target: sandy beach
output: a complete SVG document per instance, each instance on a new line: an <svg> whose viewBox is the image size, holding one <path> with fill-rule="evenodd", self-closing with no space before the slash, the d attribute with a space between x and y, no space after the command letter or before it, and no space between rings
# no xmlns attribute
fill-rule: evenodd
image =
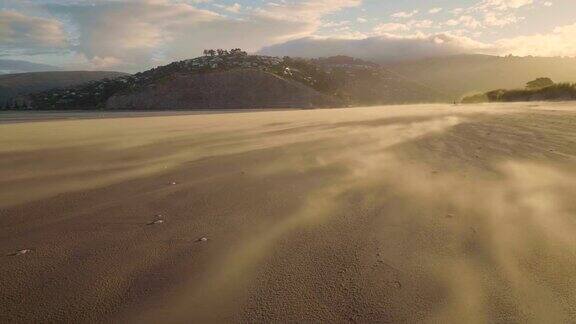
<svg viewBox="0 0 576 324"><path fill-rule="evenodd" d="M14 122L0 125L0 322L98 322L143 323L301 322L550 323L576 323L576 103L524 103L472 105L425 105L291 111L244 112L220 114L160 114L65 120L48 113L36 117L9 115Z"/></svg>

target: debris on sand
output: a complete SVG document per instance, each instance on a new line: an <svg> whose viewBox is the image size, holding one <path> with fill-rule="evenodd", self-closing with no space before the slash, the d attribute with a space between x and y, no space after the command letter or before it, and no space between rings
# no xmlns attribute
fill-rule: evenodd
<svg viewBox="0 0 576 324"><path fill-rule="evenodd" d="M177 182L173 181L169 183L171 184L169 185L177 185Z"/></svg>
<svg viewBox="0 0 576 324"><path fill-rule="evenodd" d="M401 289L402 287L402 285L400 281L396 280L395 282L394 280L394 285L395 285L397 289Z"/></svg>
<svg viewBox="0 0 576 324"><path fill-rule="evenodd" d="M153 221L149 223L147 224L149 225L159 225L164 223L163 216L161 215L157 215L156 218L157 219Z"/></svg>
<svg viewBox="0 0 576 324"><path fill-rule="evenodd" d="M207 242L208 240L208 238L204 237L202 237L198 239L197 242Z"/></svg>
<svg viewBox="0 0 576 324"><path fill-rule="evenodd" d="M452 218L455 216L453 214L449 213L446 215L446 218Z"/></svg>
<svg viewBox="0 0 576 324"><path fill-rule="evenodd" d="M27 254L33 251L30 249L23 249L21 250L20 250L16 252L9 254L11 256L17 256Z"/></svg>

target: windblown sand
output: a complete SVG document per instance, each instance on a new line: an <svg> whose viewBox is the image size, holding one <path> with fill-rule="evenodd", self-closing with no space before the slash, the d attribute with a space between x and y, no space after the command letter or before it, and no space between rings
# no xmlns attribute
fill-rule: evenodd
<svg viewBox="0 0 576 324"><path fill-rule="evenodd" d="M131 322L135 323L294 322L568 323L576 321L576 104L518 104L470 106L411 106L324 110L164 116L33 122L0 125L0 322Z"/></svg>

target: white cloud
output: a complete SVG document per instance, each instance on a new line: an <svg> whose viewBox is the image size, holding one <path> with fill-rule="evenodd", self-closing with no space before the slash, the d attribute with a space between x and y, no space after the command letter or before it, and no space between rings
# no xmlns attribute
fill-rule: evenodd
<svg viewBox="0 0 576 324"><path fill-rule="evenodd" d="M517 12L522 8L536 4L535 0L481 0L475 5L465 8L455 8L450 11L455 17L444 22L444 26L452 27L467 28L471 31L481 28L487 28L502 27L518 23L526 19ZM547 2L540 2L543 6L547 6Z"/></svg>
<svg viewBox="0 0 576 324"><path fill-rule="evenodd" d="M426 19L420 20L415 19L402 23L382 23L377 25L373 30L373 34L379 35L391 33L406 32L414 30L428 29L434 27L435 25L434 21Z"/></svg>
<svg viewBox="0 0 576 324"><path fill-rule="evenodd" d="M88 5L84 4L52 5L47 6L51 13L69 20L75 28L77 33L75 51L100 68L108 63L110 68L114 68L133 71L174 60L190 58L199 55L204 48L229 48L238 47L253 51L265 45L310 35L321 27L323 17L340 9L359 5L362 0L306 0L295 2L270 2L259 8L243 8L241 17L233 18L220 15L212 11L199 9L188 3L169 0L131 0L129 1L102 1ZM241 6L232 5L223 9L232 12L240 12Z"/></svg>
<svg viewBox="0 0 576 324"><path fill-rule="evenodd" d="M424 20L412 20L407 23L411 28L422 29L426 29L434 27L436 25L434 21L426 19L422 19Z"/></svg>
<svg viewBox="0 0 576 324"><path fill-rule="evenodd" d="M576 56L576 27L576 22L575 24L558 27L554 29L551 33L537 34L533 35L502 39L495 43L495 47L499 54L511 54L521 56L533 55L534 56Z"/></svg>
<svg viewBox="0 0 576 324"><path fill-rule="evenodd" d="M392 18L410 18L414 16L420 12L417 10L412 10L414 11L406 12L398 12L391 15Z"/></svg>
<svg viewBox="0 0 576 324"><path fill-rule="evenodd" d="M383 23L378 25L374 28L374 32L378 34L391 33L391 32L406 31L410 30L410 28L408 25L399 23Z"/></svg>
<svg viewBox="0 0 576 324"><path fill-rule="evenodd" d="M277 19L299 21L304 23L309 22L314 23L324 15L346 8L359 6L362 2L362 0L303 0L305 1L293 2L269 2L263 7L255 9L255 13L261 16Z"/></svg>
<svg viewBox="0 0 576 324"><path fill-rule="evenodd" d="M498 14L490 12L484 16L484 25L490 27L494 26L499 27L505 26L517 23L525 19L524 17L520 17L514 14Z"/></svg>
<svg viewBox="0 0 576 324"><path fill-rule="evenodd" d="M56 20L39 17L28 16L15 11L4 10L0 12L0 51L3 53L20 53L31 54L49 52L65 47L67 44L67 38L62 23Z"/></svg>
<svg viewBox="0 0 576 324"><path fill-rule="evenodd" d="M317 53L331 55L339 51L366 58L381 51L383 59L413 58L487 50L488 45L473 41L470 37L479 37L499 28L521 22L527 8L553 6L550 0L476 0L476 5L453 9L431 8L420 17L418 10L397 12L391 16L392 20L378 25L370 31L372 20L363 12L362 17L339 20L332 14L340 10L360 6L363 0L285 0L267 1L259 7L242 5L231 1L224 5L219 2L207 0L73 0L43 5L39 1L28 1L21 8L36 6L34 11L0 11L0 53L43 53L60 51L75 54L85 67L138 71L151 66L196 56L205 48L227 48L240 47L252 52L272 44L281 45L269 47L264 51L295 55ZM493 43L491 53L525 55L576 55L574 25L560 27L549 33L506 38ZM356 30L355 26L361 26L362 33Z"/></svg>
<svg viewBox="0 0 576 324"><path fill-rule="evenodd" d="M512 9L517 9L534 3L534 0L482 0L475 8L482 10L495 10L504 11Z"/></svg>
<svg viewBox="0 0 576 324"><path fill-rule="evenodd" d="M482 23L474 18L475 17L467 15L463 15L455 19L451 19L445 22L444 25L452 27L455 26L460 26L465 27L469 29L476 29L480 27L482 27Z"/></svg>
<svg viewBox="0 0 576 324"><path fill-rule="evenodd" d="M488 46L468 38L447 34L440 34L428 35L420 34L405 36L399 36L391 34L383 34L383 35L358 39L325 38L311 37L304 38L264 48L261 52L268 55L276 55L281 56L286 55L300 57L321 57L337 55L345 55L383 62L391 62L401 60L407 60L465 53L472 53L485 50Z"/></svg>
<svg viewBox="0 0 576 324"><path fill-rule="evenodd" d="M235 13L239 13L243 6L237 3L233 3L235 4L229 5L215 4L216 7L223 9L229 12Z"/></svg>

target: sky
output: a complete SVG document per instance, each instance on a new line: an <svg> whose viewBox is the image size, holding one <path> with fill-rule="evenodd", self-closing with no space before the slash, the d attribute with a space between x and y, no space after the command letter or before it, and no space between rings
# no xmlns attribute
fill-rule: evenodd
<svg viewBox="0 0 576 324"><path fill-rule="evenodd" d="M538 56L576 56L576 0L278 0L272 1L254 0L0 0L0 58L18 59L61 66L68 69L139 71L176 60L192 58L201 55L203 48L242 48L250 52L258 52L274 55L321 56L343 54L365 58L378 57L382 59L396 60L462 53L478 53L499 55Z"/></svg>

